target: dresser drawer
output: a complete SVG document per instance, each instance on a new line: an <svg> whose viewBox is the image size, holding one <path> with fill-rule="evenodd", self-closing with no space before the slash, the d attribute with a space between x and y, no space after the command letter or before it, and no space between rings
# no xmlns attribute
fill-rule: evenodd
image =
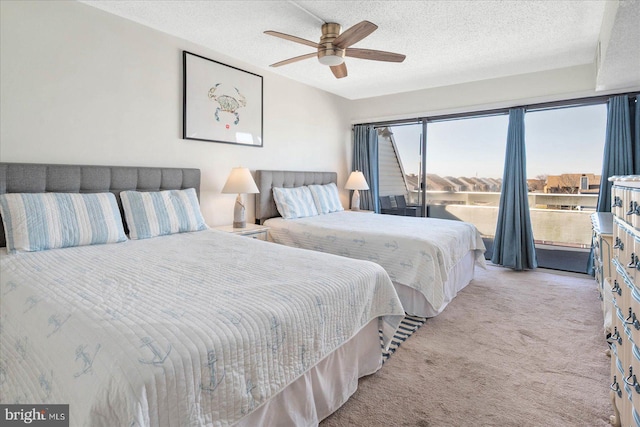
<svg viewBox="0 0 640 427"><path fill-rule="evenodd" d="M636 229L640 231L640 188L632 188L628 187L614 186L612 190L612 213L617 217Z"/></svg>

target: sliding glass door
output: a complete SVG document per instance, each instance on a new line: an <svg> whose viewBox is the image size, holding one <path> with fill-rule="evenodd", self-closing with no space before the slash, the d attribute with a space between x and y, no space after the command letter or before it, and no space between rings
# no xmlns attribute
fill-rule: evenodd
<svg viewBox="0 0 640 427"><path fill-rule="evenodd" d="M605 137L607 111L606 104L601 104L526 111L525 120L525 131L530 213L539 267L586 273L591 241L591 224L590 215L595 211L599 193Z"/></svg>
<svg viewBox="0 0 640 427"><path fill-rule="evenodd" d="M378 128L379 183L379 194L383 205L389 202L391 209L383 209L383 213L392 212L396 214L400 212L417 216L424 216L423 177L423 163L422 152L423 142L422 122L391 125ZM402 211L402 197L410 209Z"/></svg>
<svg viewBox="0 0 640 427"><path fill-rule="evenodd" d="M428 217L460 220L472 223L476 226L482 235L488 250L486 254L487 259L491 257L499 204L505 152L508 116L502 114L496 115L427 122L426 175Z"/></svg>

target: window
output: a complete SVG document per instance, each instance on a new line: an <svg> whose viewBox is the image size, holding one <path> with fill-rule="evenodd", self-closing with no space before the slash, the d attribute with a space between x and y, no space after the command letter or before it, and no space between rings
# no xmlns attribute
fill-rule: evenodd
<svg viewBox="0 0 640 427"><path fill-rule="evenodd" d="M422 164L421 156L422 148L422 123L411 123L386 126L378 130L379 184L379 196L391 196L392 205L395 205L395 196L404 196L408 204L414 206L421 206L421 198L422 178L421 174Z"/></svg>
<svg viewBox="0 0 640 427"><path fill-rule="evenodd" d="M607 107L603 104L576 106L530 111L525 114L525 133L530 213L539 266L569 271L586 272L588 256L591 244L591 215L596 208L600 184L606 128Z"/></svg>
<svg viewBox="0 0 640 427"><path fill-rule="evenodd" d="M581 191L585 191L589 189L589 181L587 176L582 176L580 179L580 189Z"/></svg>
<svg viewBox="0 0 640 427"><path fill-rule="evenodd" d="M462 220L474 224L483 236L487 249L486 257L491 259L501 191L508 122L507 109L461 116L423 118L408 122L379 124L378 131L380 197L405 195L410 205L418 206L421 216ZM591 240L590 214L595 211L600 183L607 114L605 97L599 100L593 98L570 105L563 103L540 105L535 108L528 107L525 116L525 133L528 194L533 233L537 250L539 266L585 273Z"/></svg>
<svg viewBox="0 0 640 427"><path fill-rule="evenodd" d="M488 249L486 257L490 258L497 221L504 161L508 120L508 115L487 116L432 122L427 123L426 160L426 177L428 216L437 218L456 219L472 223L476 226L482 235Z"/></svg>

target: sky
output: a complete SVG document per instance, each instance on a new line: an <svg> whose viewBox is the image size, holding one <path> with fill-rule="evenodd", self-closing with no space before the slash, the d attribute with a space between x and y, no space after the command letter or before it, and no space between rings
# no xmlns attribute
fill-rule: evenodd
<svg viewBox="0 0 640 427"><path fill-rule="evenodd" d="M533 178L542 175L559 175L565 173L601 173L606 123L606 103L596 105L525 113L525 140L527 160L527 178ZM443 176L472 176L502 179L508 121L507 115L428 123L427 128L427 172ZM406 173L418 173L420 168L420 135L422 126L418 124L391 127Z"/></svg>

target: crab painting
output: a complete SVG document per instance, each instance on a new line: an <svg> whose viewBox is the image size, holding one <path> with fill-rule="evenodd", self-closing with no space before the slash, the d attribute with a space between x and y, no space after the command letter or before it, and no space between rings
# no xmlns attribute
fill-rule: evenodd
<svg viewBox="0 0 640 427"><path fill-rule="evenodd" d="M219 105L216 109L214 116L215 116L216 121L220 122L220 112L225 112L233 114L235 117L234 125L239 124L240 117L237 111L241 108L246 106L247 102L245 97L240 92L237 88L234 88L238 96L238 98L225 94L216 94L216 91L220 85L220 82L209 90L208 97Z"/></svg>

